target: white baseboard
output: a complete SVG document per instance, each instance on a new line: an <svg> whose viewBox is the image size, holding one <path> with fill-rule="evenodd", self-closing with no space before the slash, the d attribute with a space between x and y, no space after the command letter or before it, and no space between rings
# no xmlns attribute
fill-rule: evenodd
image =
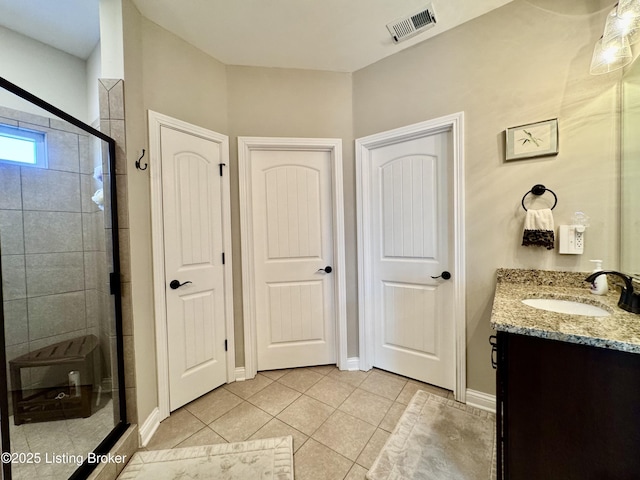
<svg viewBox="0 0 640 480"><path fill-rule="evenodd" d="M246 380L246 372L245 367L236 367L235 370L235 381L242 381Z"/></svg>
<svg viewBox="0 0 640 480"><path fill-rule="evenodd" d="M346 363L343 368L350 371L360 370L360 361L359 357L348 357Z"/></svg>
<svg viewBox="0 0 640 480"><path fill-rule="evenodd" d="M466 404L480 409L494 413L496 412L496 396L482 392L468 389L466 391Z"/></svg>
<svg viewBox="0 0 640 480"><path fill-rule="evenodd" d="M158 408L156 407L151 413L140 427L139 431L140 439L140 446L145 447L148 443L160 425L160 413Z"/></svg>

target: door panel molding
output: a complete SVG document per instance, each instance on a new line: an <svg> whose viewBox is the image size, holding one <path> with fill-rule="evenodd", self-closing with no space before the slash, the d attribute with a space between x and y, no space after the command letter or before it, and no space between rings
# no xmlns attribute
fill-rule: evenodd
<svg viewBox="0 0 640 480"><path fill-rule="evenodd" d="M168 336L166 308L166 299L164 245L164 228L163 191L161 161L161 128L166 127L206 139L220 145L220 162L229 166L229 145L228 136L149 110L148 114L149 134L149 166L151 189L151 200L153 281L156 340L158 395L158 420L162 421L170 415ZM226 334L228 349L226 353L227 371L227 382L235 381L235 364L232 265L232 256L230 198L230 180L227 168L222 178L221 187L222 202L223 248L225 255L224 282L224 306Z"/></svg>
<svg viewBox="0 0 640 480"><path fill-rule="evenodd" d="M333 241L335 286L336 350L338 367L347 368L346 284L345 266L344 217L343 183L342 170L342 139L319 138L238 137L239 193L240 200L242 272L245 359L245 376L248 380L257 374L256 304L254 256L253 206L251 172L251 152L255 150L290 151L309 151L330 152L331 158Z"/></svg>
<svg viewBox="0 0 640 480"><path fill-rule="evenodd" d="M355 140L356 158L357 230L358 266L359 346L360 370L371 370L374 360L374 322L372 298L374 287L372 283L373 269L371 258L373 246L371 189L369 181L371 175L372 151L378 148L451 130L452 141L453 174L450 180L453 209L451 229L453 237L451 257L453 262L452 274L454 306L453 304L456 376L454 393L457 401L465 402L466 388L466 347L465 280L464 207L464 112L459 112L454 114L371 135Z"/></svg>

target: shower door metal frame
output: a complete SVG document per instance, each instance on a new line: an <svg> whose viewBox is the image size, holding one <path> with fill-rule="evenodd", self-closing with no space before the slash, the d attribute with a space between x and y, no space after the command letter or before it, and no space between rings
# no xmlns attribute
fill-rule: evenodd
<svg viewBox="0 0 640 480"><path fill-rule="evenodd" d="M117 441L127 429L129 425L126 421L126 406L124 374L123 340L120 261L119 249L117 196L115 162L116 158L115 140L9 81L0 76L0 87L8 91L88 133L108 143L108 158L109 162L112 241L113 272L110 273L110 285L111 293L114 297L116 338L117 377L119 408L119 420L109 434L96 447L93 452L99 455L107 454ZM0 371L0 424L2 453L11 452L10 445L8 410L8 381L6 371L7 363L5 345L4 320L4 309L0 307L0 360L2 364ZM71 475L70 479L86 479L98 465L94 463L90 463L85 459L84 463ZM6 480L11 480L11 464L2 462L2 477ZM3 300L2 289L0 287L0 306Z"/></svg>

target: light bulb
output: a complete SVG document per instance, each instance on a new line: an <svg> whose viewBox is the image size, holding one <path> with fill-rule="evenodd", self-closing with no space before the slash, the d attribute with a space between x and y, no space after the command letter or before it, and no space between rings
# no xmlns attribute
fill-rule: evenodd
<svg viewBox="0 0 640 480"><path fill-rule="evenodd" d="M627 37L615 37L609 40L602 37L596 44L592 58L590 73L594 75L608 73L623 67L632 61L632 55L630 46Z"/></svg>
<svg viewBox="0 0 640 480"><path fill-rule="evenodd" d="M640 17L640 0L620 0L616 7L616 14L620 17Z"/></svg>
<svg viewBox="0 0 640 480"><path fill-rule="evenodd" d="M617 7L611 11L607 17L605 24L603 36L605 43L611 41L617 37L626 37L631 45L640 40L640 11L633 8L629 8L619 11Z"/></svg>

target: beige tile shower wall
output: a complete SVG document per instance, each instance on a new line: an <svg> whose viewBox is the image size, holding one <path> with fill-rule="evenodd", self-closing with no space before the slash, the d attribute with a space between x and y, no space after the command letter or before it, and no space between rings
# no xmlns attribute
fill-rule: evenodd
<svg viewBox="0 0 640 480"><path fill-rule="evenodd" d="M122 297L124 357L125 369L124 373L125 387L125 396L127 405L127 421L131 423L137 423L135 364L135 359L133 353L133 344L131 282L131 275L129 245L129 232L127 181L126 146L124 111L124 81L117 79L99 79L100 126L101 130L116 141L116 154L115 163L118 209L118 235L119 243ZM114 389L117 388L116 343L115 331L104 332L111 351L111 370L114 374L113 383ZM105 195L110 195L110 179L106 175L105 182ZM108 225L106 241L111 243L112 225ZM117 395L114 395L114 404L117 404ZM116 406L114 413L118 411Z"/></svg>
<svg viewBox="0 0 640 480"><path fill-rule="evenodd" d="M354 123L357 137L461 111L465 112L466 247L467 355L468 388L484 392L494 392L494 372L491 368L488 338L492 332L489 323L497 267L590 271L589 259L602 258L607 266L616 267L618 260L618 73L590 77L589 67L594 44L601 34L607 9L589 14L583 1L579 13L555 13L550 9L579 4L574 1L548 2L549 8L538 8L533 1L516 0L503 7L354 73ZM524 212L520 204L523 195L536 183L542 183L556 192L559 204L554 211L556 225L569 222L574 211L585 211L591 218L591 226L586 230L584 255L569 256L521 245ZM558 117L559 123L559 156L511 162L504 162L504 128ZM541 209L545 201L534 204Z"/></svg>
<svg viewBox="0 0 640 480"><path fill-rule="evenodd" d="M0 165L0 226L3 261L3 280L7 354L9 359L66 339L91 333L98 335L97 327L101 322L98 300L98 277L105 264L102 213L91 200L92 192L98 188L98 183L93 177L93 170L98 161L89 150L90 138L86 133L63 121L0 106L0 123L17 126L46 133L47 141L48 168L20 167L6 164ZM50 368L28 369L24 373L24 385L55 384L66 381L66 377L53 378Z"/></svg>

